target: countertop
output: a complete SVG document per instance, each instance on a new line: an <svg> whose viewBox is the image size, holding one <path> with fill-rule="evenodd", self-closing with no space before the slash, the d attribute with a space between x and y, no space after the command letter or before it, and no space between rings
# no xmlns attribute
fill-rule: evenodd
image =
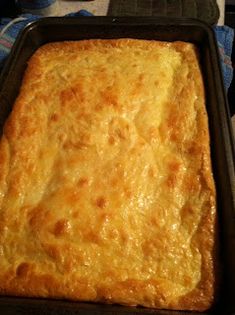
<svg viewBox="0 0 235 315"><path fill-rule="evenodd" d="M109 0L103 0L85 1L81 1L71 0L73 1L65 0L57 0L57 3L55 8L55 12L51 14L62 15L72 12L75 12L82 9L85 9L89 11L95 15L106 15L107 13L108 8ZM220 18L218 24L219 25L223 25L224 23L224 14L225 0L217 0L220 10Z"/></svg>

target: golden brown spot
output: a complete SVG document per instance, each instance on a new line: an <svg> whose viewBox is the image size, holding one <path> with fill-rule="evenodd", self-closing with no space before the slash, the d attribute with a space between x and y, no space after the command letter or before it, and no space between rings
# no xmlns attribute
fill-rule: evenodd
<svg viewBox="0 0 235 315"><path fill-rule="evenodd" d="M23 137L29 137L37 133L40 129L39 130L40 126L41 125L37 125L35 121L36 120L29 117L31 116L25 116L27 115L23 116L19 119L21 128L19 128L19 137L25 138Z"/></svg>
<svg viewBox="0 0 235 315"><path fill-rule="evenodd" d="M151 241L145 240L147 241L144 241L142 245L142 249L144 256L152 256L154 252L154 247L155 249L153 242Z"/></svg>
<svg viewBox="0 0 235 315"><path fill-rule="evenodd" d="M106 303L108 302L109 304L112 299L113 295L113 293L112 293L110 288L102 287L98 289L96 289L97 291L97 295L101 298L99 298L101 302Z"/></svg>
<svg viewBox="0 0 235 315"><path fill-rule="evenodd" d="M7 160L8 155L6 151L5 152L5 147L3 151L1 148L0 155L0 165L3 165ZM0 178L2 177L4 173L2 171L0 174ZM4 141L3 139L2 141Z"/></svg>
<svg viewBox="0 0 235 315"><path fill-rule="evenodd" d="M30 215L29 220L29 224L33 229L37 224L37 220L38 222L36 213L32 213L32 215Z"/></svg>
<svg viewBox="0 0 235 315"><path fill-rule="evenodd" d="M149 128L148 132L149 136L151 139L155 139L159 138L159 133L158 128L152 126L152 127Z"/></svg>
<svg viewBox="0 0 235 315"><path fill-rule="evenodd" d="M128 199L132 197L133 193L132 195L132 191L127 189L126 191L125 189L125 194Z"/></svg>
<svg viewBox="0 0 235 315"><path fill-rule="evenodd" d="M158 219L157 220L156 216L152 216L150 220L151 224L151 225L155 226L159 226Z"/></svg>
<svg viewBox="0 0 235 315"><path fill-rule="evenodd" d="M179 133L177 131L173 131L170 135L170 139L172 142L176 142L176 144L179 140Z"/></svg>
<svg viewBox="0 0 235 315"><path fill-rule="evenodd" d="M176 142L180 141L180 140L182 136L181 132L182 128L183 120L183 115L179 115L181 114L178 112L170 112L170 113L167 119L167 128L169 132L170 138L171 141ZM172 106L171 104L170 106Z"/></svg>
<svg viewBox="0 0 235 315"><path fill-rule="evenodd" d="M104 272L103 272L102 276L106 278L108 278L115 279L113 278L117 277L117 273L119 273L115 270L109 270Z"/></svg>
<svg viewBox="0 0 235 315"><path fill-rule="evenodd" d="M100 66L98 70L98 73L101 73L105 76L102 76L102 79L107 78L107 75L104 75L104 74L106 71L107 70L106 67Z"/></svg>
<svg viewBox="0 0 235 315"><path fill-rule="evenodd" d="M173 129L177 126L178 120L178 118L177 113L173 112L170 112L170 113L167 119L167 124L168 128Z"/></svg>
<svg viewBox="0 0 235 315"><path fill-rule="evenodd" d="M158 255L158 250L161 249L163 250L161 251L167 251L171 250L172 246L172 240L169 233L168 235L167 231L165 235L159 235L161 234L155 235L155 237L150 241L149 241L152 254Z"/></svg>
<svg viewBox="0 0 235 315"><path fill-rule="evenodd" d="M70 87L69 89L68 89L61 91L60 96L61 105L64 106L62 105L66 105L66 103L70 102L74 97L74 95Z"/></svg>
<svg viewBox="0 0 235 315"><path fill-rule="evenodd" d="M80 195L77 190L73 189L64 189L64 197L68 203L72 205L77 202L81 198Z"/></svg>
<svg viewBox="0 0 235 315"><path fill-rule="evenodd" d="M83 83L81 82L77 82L71 89L73 93L76 96L77 102L78 100L80 104L80 102L82 103L84 102L86 98L85 97L84 89L83 87Z"/></svg>
<svg viewBox="0 0 235 315"><path fill-rule="evenodd" d="M176 161L170 161L172 162L168 163L168 167L171 172L178 172L180 169L180 163Z"/></svg>
<svg viewBox="0 0 235 315"><path fill-rule="evenodd" d="M31 90L35 90L39 91L41 86L42 85L38 82L31 83L31 87L30 85ZM41 98L41 95L40 96ZM44 100L45 102L45 99Z"/></svg>
<svg viewBox="0 0 235 315"><path fill-rule="evenodd" d="M55 260L60 261L61 257L60 251L58 247L54 245L48 244L43 244L43 247L45 251L48 256Z"/></svg>
<svg viewBox="0 0 235 315"><path fill-rule="evenodd" d="M72 215L74 217L72 218L76 218L75 219L79 217L79 211L74 211Z"/></svg>
<svg viewBox="0 0 235 315"><path fill-rule="evenodd" d="M100 217L99 215L101 221L106 221L108 218L108 214L106 213L101 213Z"/></svg>
<svg viewBox="0 0 235 315"><path fill-rule="evenodd" d="M142 87L143 89L144 83L144 74L140 74L137 79L133 88L132 93L131 91L132 95L138 95L141 91Z"/></svg>
<svg viewBox="0 0 235 315"><path fill-rule="evenodd" d="M118 164L117 171L118 178L123 178L124 176L124 171L123 167L122 167L119 165Z"/></svg>
<svg viewBox="0 0 235 315"><path fill-rule="evenodd" d="M105 212L104 212L102 213L101 213L100 217L100 221L103 223L108 222L112 216L113 215Z"/></svg>
<svg viewBox="0 0 235 315"><path fill-rule="evenodd" d="M64 262L63 263L64 270L68 272L71 272L76 269L78 265L89 265L89 263L85 258L85 256L82 250L76 250L73 248L67 248L69 249L65 249L66 253L66 257L67 256Z"/></svg>
<svg viewBox="0 0 235 315"><path fill-rule="evenodd" d="M60 133L59 135L58 133L58 138L59 142L64 142L66 140L67 136L65 133Z"/></svg>
<svg viewBox="0 0 235 315"><path fill-rule="evenodd" d="M111 179L110 183L112 187L116 187L117 186L119 182L118 178L115 178Z"/></svg>
<svg viewBox="0 0 235 315"><path fill-rule="evenodd" d="M110 121L109 126L110 142L112 145L115 141L125 140L129 138L130 134L130 124L125 121L122 119L114 118ZM111 138L113 137L114 139Z"/></svg>
<svg viewBox="0 0 235 315"><path fill-rule="evenodd" d="M65 150L70 149L82 149L90 145L91 143L91 134L83 132L85 133L79 133L79 138L74 139L70 139L66 141L63 145L63 147Z"/></svg>
<svg viewBox="0 0 235 315"><path fill-rule="evenodd" d="M87 145L91 144L91 134L89 133L84 133L80 135L79 143L83 145Z"/></svg>
<svg viewBox="0 0 235 315"><path fill-rule="evenodd" d="M161 141L162 141L164 142L168 136L168 131L169 131L166 125L167 124L160 124L159 128L158 129L159 134Z"/></svg>
<svg viewBox="0 0 235 315"><path fill-rule="evenodd" d="M57 221L54 226L53 234L57 237L65 235L69 233L71 228L71 226L68 220L64 219L60 219L62 220Z"/></svg>
<svg viewBox="0 0 235 315"><path fill-rule="evenodd" d="M166 183L169 188L174 188L176 186L177 182L177 178L175 174L171 174L167 177L166 182Z"/></svg>
<svg viewBox="0 0 235 315"><path fill-rule="evenodd" d="M193 208L189 205L186 204L182 209L181 212L181 214L183 218L186 217L187 217L194 214L194 212Z"/></svg>
<svg viewBox="0 0 235 315"><path fill-rule="evenodd" d="M85 147L86 145L83 144L79 142L75 143L74 143L71 141L65 141L67 142L63 144L63 149L67 150L72 149L81 149Z"/></svg>
<svg viewBox="0 0 235 315"><path fill-rule="evenodd" d="M110 136L108 141L110 145L114 145L115 143L115 138L112 136Z"/></svg>
<svg viewBox="0 0 235 315"><path fill-rule="evenodd" d="M149 177L153 178L155 175L155 173L153 167L150 166L148 170L148 173Z"/></svg>
<svg viewBox="0 0 235 315"><path fill-rule="evenodd" d="M126 136L124 130L120 129L121 128L116 128L115 132L118 137L123 140L127 139L126 138Z"/></svg>
<svg viewBox="0 0 235 315"><path fill-rule="evenodd" d="M14 124L15 118L13 114L9 117L8 124L5 124L5 134L7 138L11 139L11 138L16 136L17 135L18 129L17 130L16 125L15 122Z"/></svg>
<svg viewBox="0 0 235 315"><path fill-rule="evenodd" d="M39 206L39 207L34 208L29 212L28 217L29 226L36 232L40 232L42 226L44 226L47 222L51 220L51 214L49 210L46 210Z"/></svg>
<svg viewBox="0 0 235 315"><path fill-rule="evenodd" d="M203 151L202 149L202 145L199 143L195 141L192 141L188 143L187 153L192 156L196 156L201 155Z"/></svg>
<svg viewBox="0 0 235 315"><path fill-rule="evenodd" d="M78 182L78 186L83 187L87 186L89 182L87 178L80 178Z"/></svg>
<svg viewBox="0 0 235 315"><path fill-rule="evenodd" d="M30 269L30 264L29 264L25 262L23 263L22 263L17 267L16 271L16 275L20 277L24 277L27 276L27 275L29 272L31 268Z"/></svg>
<svg viewBox="0 0 235 315"><path fill-rule="evenodd" d="M95 111L99 112L100 111L104 108L103 104L99 103L97 105L96 103L94 110L95 108Z"/></svg>
<svg viewBox="0 0 235 315"><path fill-rule="evenodd" d="M116 93L114 92L114 88L111 86L110 86L105 89L105 90L101 92L101 96L102 100L103 103L113 107L118 108L118 97Z"/></svg>
<svg viewBox="0 0 235 315"><path fill-rule="evenodd" d="M128 242L129 238L128 234L125 232L123 231L120 233L121 241L124 245Z"/></svg>
<svg viewBox="0 0 235 315"><path fill-rule="evenodd" d="M192 223L193 217L195 220L196 214L196 212L194 208L189 204L185 204L182 208L180 214L182 225L183 226L188 230L190 231L193 227Z"/></svg>
<svg viewBox="0 0 235 315"><path fill-rule="evenodd" d="M119 233L118 230L114 229L113 229L111 230L110 230L108 234L109 234L109 238L112 239L117 239L119 237Z"/></svg>
<svg viewBox="0 0 235 315"><path fill-rule="evenodd" d="M192 286L192 282L193 282L191 277L186 275L185 275L183 279L183 283L185 287L189 287Z"/></svg>
<svg viewBox="0 0 235 315"><path fill-rule="evenodd" d="M98 234L93 231L90 231L86 233L85 232L84 236L86 240L92 243L98 244L102 241L101 240Z"/></svg>
<svg viewBox="0 0 235 315"><path fill-rule="evenodd" d="M61 104L62 106L66 106L66 104L71 103L71 101L75 100L77 104L78 102L81 103L82 103L85 101L85 97L83 89L83 85L81 82L77 82L75 85L62 91L60 94L60 98Z"/></svg>
<svg viewBox="0 0 235 315"><path fill-rule="evenodd" d="M105 208L107 204L107 200L102 196L100 196L100 197L96 199L96 206L103 209L104 208Z"/></svg>
<svg viewBox="0 0 235 315"><path fill-rule="evenodd" d="M100 83L101 82L107 82L107 74L106 69L101 67L97 67L96 71L95 80Z"/></svg>
<svg viewBox="0 0 235 315"><path fill-rule="evenodd" d="M166 208L159 206L155 206L154 210L153 208L153 213L151 217L150 218L150 224L154 226L152 227L161 227L165 225L166 221L167 214L168 210Z"/></svg>
<svg viewBox="0 0 235 315"><path fill-rule="evenodd" d="M59 120L59 115L55 113L51 115L50 120L56 122Z"/></svg>
<svg viewBox="0 0 235 315"><path fill-rule="evenodd" d="M194 174L186 174L183 179L183 190L188 193L195 193L199 191L201 187L201 184L198 176Z"/></svg>
<svg viewBox="0 0 235 315"><path fill-rule="evenodd" d="M135 218L131 216L130 215L129 220L130 226L134 229L136 229L138 225L137 220L136 222L136 218Z"/></svg>

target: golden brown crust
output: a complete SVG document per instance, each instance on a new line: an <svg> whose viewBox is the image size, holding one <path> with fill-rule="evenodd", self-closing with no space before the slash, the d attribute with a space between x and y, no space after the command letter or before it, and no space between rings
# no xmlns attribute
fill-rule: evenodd
<svg viewBox="0 0 235 315"><path fill-rule="evenodd" d="M192 44L180 42L170 43L151 41L123 39L119 40L95 40L47 44L39 49L31 59L24 77L20 93L10 116L5 125L0 148L0 294L62 298L172 309L205 310L212 304L214 296L215 191L211 168L208 130L203 83L195 48Z"/></svg>

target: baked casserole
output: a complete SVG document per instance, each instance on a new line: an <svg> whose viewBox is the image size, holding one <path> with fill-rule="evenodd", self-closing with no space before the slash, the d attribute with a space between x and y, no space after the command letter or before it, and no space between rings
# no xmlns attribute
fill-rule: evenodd
<svg viewBox="0 0 235 315"><path fill-rule="evenodd" d="M170 309L202 311L209 308L213 302L215 287L215 190L211 164L209 137L203 80L196 48L193 44L182 42L167 42L127 39L49 43L39 48L30 60L11 114L5 124L0 146L0 294L7 295L58 298L83 301L94 301Z"/></svg>

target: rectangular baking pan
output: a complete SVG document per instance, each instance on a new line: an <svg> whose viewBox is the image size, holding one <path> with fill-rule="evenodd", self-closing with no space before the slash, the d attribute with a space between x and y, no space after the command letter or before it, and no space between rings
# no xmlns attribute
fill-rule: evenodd
<svg viewBox="0 0 235 315"><path fill-rule="evenodd" d="M206 91L207 108L209 120L213 169L217 191L219 237L221 264L221 282L218 297L218 301L212 309L202 314L211 314L230 315L235 314L235 207L234 146L228 107L222 79L217 47L213 31L208 25L196 20L188 19L150 18L135 18L90 17L86 18L81 17L77 18L45 18L31 24L26 27L16 42L0 79L0 125L1 129L11 109L20 87L23 74L27 65L27 61L37 48L48 42L70 40L77 40L97 38L134 38L154 40L171 41L181 40L195 43L198 46ZM8 315L13 314L53 314L60 315L75 314L84 315L93 314L97 315L106 314L110 315L119 314L157 314L180 315L199 314L194 312L164 311L114 305L106 305L91 303L84 303L56 300L11 297L1 296L0 301L0 314Z"/></svg>

